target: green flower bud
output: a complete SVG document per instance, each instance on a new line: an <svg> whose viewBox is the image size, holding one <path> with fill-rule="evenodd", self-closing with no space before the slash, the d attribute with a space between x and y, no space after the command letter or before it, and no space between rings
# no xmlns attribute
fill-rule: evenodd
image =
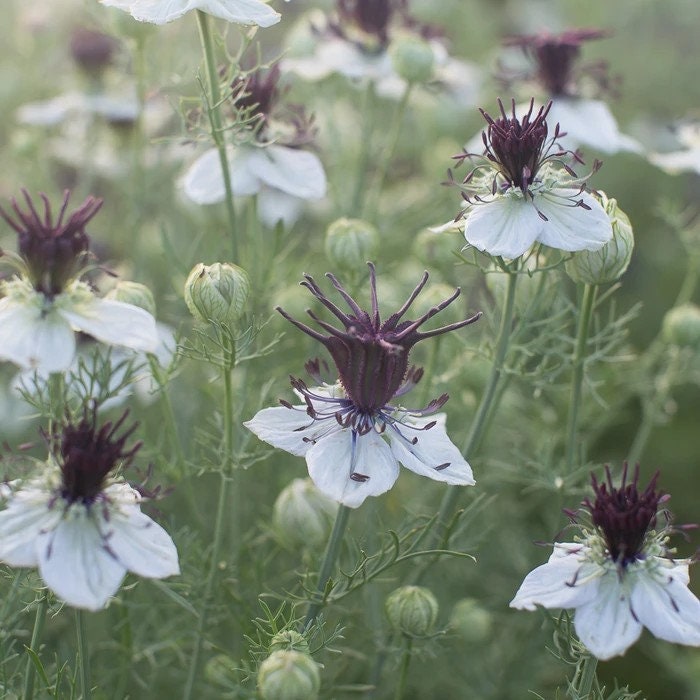
<svg viewBox="0 0 700 700"><path fill-rule="evenodd" d="M149 288L142 284L130 281L119 281L116 286L109 291L105 296L105 298L127 303L134 305L143 309L155 317L156 309L155 300L152 293Z"/></svg>
<svg viewBox="0 0 700 700"><path fill-rule="evenodd" d="M447 231L437 232L430 229L424 229L413 239L412 251L421 263L428 265L439 265L454 264L456 260L454 252L459 251L464 245L463 235L457 231Z"/></svg>
<svg viewBox="0 0 700 700"><path fill-rule="evenodd" d="M634 244L633 230L628 217L618 206L615 199L609 199L601 192L601 202L612 223L613 235L612 239L598 250L592 251L585 250L574 253L573 257L565 263L565 269L568 275L577 283L593 284L605 284L614 282L622 276L629 266Z"/></svg>
<svg viewBox="0 0 700 700"><path fill-rule="evenodd" d="M674 308L667 312L664 318L662 326L663 337L670 343L679 346L685 347L700 348L700 307L689 303Z"/></svg>
<svg viewBox="0 0 700 700"><path fill-rule="evenodd" d="M274 635L270 643L269 651L271 653L282 650L292 650L308 654L309 650L309 644L305 637L301 634L293 630L284 630Z"/></svg>
<svg viewBox="0 0 700 700"><path fill-rule="evenodd" d="M237 686L236 669L236 665L233 660L224 654L217 654L207 662L204 669L205 678L210 682L229 688L234 688Z"/></svg>
<svg viewBox="0 0 700 700"><path fill-rule="evenodd" d="M493 627L493 619L491 613L482 607L476 599L466 598L456 602L450 617L450 627L466 642L472 644L482 643L488 639Z"/></svg>
<svg viewBox="0 0 700 700"><path fill-rule="evenodd" d="M374 226L360 219L341 218L331 223L327 228L325 242L325 251L329 260L335 267L346 270L356 270L363 267L367 261L374 257L379 243L379 235Z"/></svg>
<svg viewBox="0 0 700 700"><path fill-rule="evenodd" d="M320 674L318 664L308 655L299 651L287 650L274 651L261 665L258 672L258 691L262 700L315 700L318 696L320 685Z"/></svg>
<svg viewBox="0 0 700 700"><path fill-rule="evenodd" d="M291 549L299 547L307 547L311 549L318 549L326 542L337 512L338 504L320 492L310 479L295 479L281 492L274 503L272 519L273 526L283 543Z"/></svg>
<svg viewBox="0 0 700 700"><path fill-rule="evenodd" d="M205 322L215 322L232 325L243 316L250 289L249 279L245 270L231 263L216 263L208 266L200 263L192 269L185 284L184 297L189 310L197 320Z"/></svg>
<svg viewBox="0 0 700 700"><path fill-rule="evenodd" d="M402 36L392 42L389 51L393 68L400 77L410 83L424 83L432 79L435 59L432 47L424 40L414 36Z"/></svg>
<svg viewBox="0 0 700 700"><path fill-rule="evenodd" d="M438 603L432 592L428 588L417 586L403 586L392 592L385 601L385 610L390 623L398 631L405 635L412 637L423 637L429 635L433 630L438 614Z"/></svg>

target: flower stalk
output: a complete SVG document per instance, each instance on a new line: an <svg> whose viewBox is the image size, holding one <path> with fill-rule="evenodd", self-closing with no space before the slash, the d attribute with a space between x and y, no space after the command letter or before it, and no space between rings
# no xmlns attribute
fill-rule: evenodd
<svg viewBox="0 0 700 700"><path fill-rule="evenodd" d="M48 606L47 593L43 591L37 605L34 625L29 649L33 652L38 655L44 628ZM28 654L24 679L24 687L22 695L23 700L31 700L34 696L35 667L32 655Z"/></svg>
<svg viewBox="0 0 700 700"><path fill-rule="evenodd" d="M404 646L402 654L397 683L394 696L394 700L403 700L410 663L412 655L412 649L413 639L405 634L404 637Z"/></svg>
<svg viewBox="0 0 700 700"><path fill-rule="evenodd" d="M92 696L91 673L90 669L89 650L87 639L87 631L83 611L79 609L75 609L75 616L78 652L80 667L80 680L83 700L91 700Z"/></svg>

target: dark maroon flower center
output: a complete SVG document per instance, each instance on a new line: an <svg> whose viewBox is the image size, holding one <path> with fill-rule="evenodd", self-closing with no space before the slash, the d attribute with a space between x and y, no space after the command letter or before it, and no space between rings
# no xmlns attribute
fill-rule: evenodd
<svg viewBox="0 0 700 700"><path fill-rule="evenodd" d="M280 71L279 65L275 64L269 71L257 70L242 78L238 78L233 82L232 87L236 109L245 113L248 118L255 118L264 123L269 119L281 96L279 85Z"/></svg>
<svg viewBox="0 0 700 700"><path fill-rule="evenodd" d="M111 62L115 51L117 47L117 43L115 39L103 33L84 28L78 28L73 32L70 42L71 55L78 65L88 73L98 73L105 69Z"/></svg>
<svg viewBox="0 0 700 700"><path fill-rule="evenodd" d="M591 513L593 524L602 532L611 558L620 566L624 566L642 557L644 541L648 531L655 526L658 507L664 494L656 490L658 472L654 475L646 488L641 493L638 487L639 467L635 468L632 481L627 484L627 466L625 463L623 470L620 488L614 487L609 467L606 466L606 482L600 483L592 475L592 484L595 495L594 502L587 499L582 503Z"/></svg>
<svg viewBox="0 0 700 700"><path fill-rule="evenodd" d="M375 38L380 47L385 47L389 39L388 30L393 15L396 10L405 10L407 4L406 0L337 0L337 9L341 24L349 24L359 29L366 34Z"/></svg>
<svg viewBox="0 0 700 700"><path fill-rule="evenodd" d="M14 198L12 202L12 208L16 218L14 219L0 207L0 216L17 232L19 254L24 260L30 280L35 289L48 297L61 293L68 282L78 275L87 260L89 248L89 239L84 228L96 214L102 205L102 200L88 197L79 208L66 219L66 214L70 193L66 190L58 218L54 221L49 201L45 194L39 195L44 205L43 218L38 212L27 191L22 190L28 210L23 212Z"/></svg>
<svg viewBox="0 0 700 700"><path fill-rule="evenodd" d="M128 449L125 444L138 425L136 423L119 436L117 434L128 414L127 410L116 423L108 422L98 428L95 408L91 412L86 411L82 420L76 425L66 424L61 433L56 457L59 463L63 479L61 490L61 497L69 503L80 502L88 505L95 501L104 488L106 479L110 472L120 465L127 467L143 443L138 442Z"/></svg>

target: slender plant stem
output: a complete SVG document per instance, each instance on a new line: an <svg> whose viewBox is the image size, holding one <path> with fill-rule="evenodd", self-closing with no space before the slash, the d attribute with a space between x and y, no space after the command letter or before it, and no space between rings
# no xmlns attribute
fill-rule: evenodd
<svg viewBox="0 0 700 700"><path fill-rule="evenodd" d="M89 651L85 621L84 615L82 610L76 608L75 615L78 651L80 662L80 674L82 694L82 700L91 700L92 695L91 690L91 680Z"/></svg>
<svg viewBox="0 0 700 700"><path fill-rule="evenodd" d="M328 542L319 574L315 598L309 605L301 632L307 631L315 621L324 603L324 593L340 551L343 538L350 515L350 508L341 504L338 510L333 528Z"/></svg>
<svg viewBox="0 0 700 700"><path fill-rule="evenodd" d="M43 591L36 610L35 620L30 643L30 648L34 653L38 655L44 628L48 606L47 594ZM24 685L22 696L23 700L31 700L34 696L35 667L32 657L28 653L27 663L25 668Z"/></svg>
<svg viewBox="0 0 700 700"><path fill-rule="evenodd" d="M394 696L394 700L403 700L410 663L412 656L411 652L413 640L409 637L405 637L405 643L404 647Z"/></svg>
<svg viewBox="0 0 700 700"><path fill-rule="evenodd" d="M598 660L594 655L588 655L583 665L577 690L576 700L589 700L596 678L596 672Z"/></svg>
<svg viewBox="0 0 700 700"><path fill-rule="evenodd" d="M222 100L218 73L214 56L214 48L208 23L208 17L206 13L200 10L196 11L200 40L203 50L209 93L208 115L212 129L212 134L219 156L226 196L226 205L228 217L232 262L237 262L238 256L238 250L236 217L229 163L229 159L224 136L223 121L220 108Z"/></svg>
<svg viewBox="0 0 700 700"><path fill-rule="evenodd" d="M573 469L576 453L579 412L582 396L582 389L586 354L589 330L595 304L596 285L585 284L584 288L578 322L575 351L573 363L573 371L571 383L567 428L566 459L566 470L569 474Z"/></svg>
<svg viewBox="0 0 700 700"><path fill-rule="evenodd" d="M375 122L374 117L376 102L376 94L374 82L370 80L367 85L363 102L362 137L360 154L358 160L354 194L351 203L350 216L361 217L366 191L366 184L371 153L373 128Z"/></svg>

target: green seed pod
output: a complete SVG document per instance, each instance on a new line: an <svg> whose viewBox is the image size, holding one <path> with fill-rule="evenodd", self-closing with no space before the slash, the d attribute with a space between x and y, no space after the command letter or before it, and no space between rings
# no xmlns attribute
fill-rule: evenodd
<svg viewBox="0 0 700 700"><path fill-rule="evenodd" d="M250 290L250 283L246 271L231 263L216 263L208 266L201 263L192 268L184 287L184 298L189 310L196 319L203 322L214 322L232 325L242 317Z"/></svg>
<svg viewBox="0 0 700 700"><path fill-rule="evenodd" d="M696 349L700 348L700 307L689 303L674 308L667 312L664 318L662 326L663 337L671 344L683 347L691 347Z"/></svg>
<svg viewBox="0 0 700 700"><path fill-rule="evenodd" d="M471 644L481 643L487 640L492 630L493 620L491 613L482 607L476 599L466 598L456 602L450 617L450 626L460 637L464 641Z"/></svg>
<svg viewBox="0 0 700 700"><path fill-rule="evenodd" d="M628 217L618 206L615 199L609 199L601 192L601 202L612 223L613 235L612 239L598 250L592 251L581 251L574 253L573 257L565 263L565 269L568 275L577 283L593 284L606 284L614 282L622 276L629 266L634 244L634 239L632 227Z"/></svg>
<svg viewBox="0 0 700 700"><path fill-rule="evenodd" d="M417 586L403 586L392 592L385 601L385 610L390 623L394 629L409 637L423 637L429 635L433 630L438 614L438 603L432 592L428 588Z"/></svg>
<svg viewBox="0 0 700 700"><path fill-rule="evenodd" d="M292 650L308 654L309 650L309 644L305 637L301 634L293 630L284 630L274 635L270 643L269 651L272 653L276 651Z"/></svg>
<svg viewBox="0 0 700 700"><path fill-rule="evenodd" d="M210 682L222 686L230 688L235 688L237 684L236 665L232 659L223 654L216 655L207 662L204 669L205 678Z"/></svg>
<svg viewBox="0 0 700 700"><path fill-rule="evenodd" d="M262 700L315 700L318 696L320 685L320 674L318 664L308 655L299 651L287 650L274 651L261 665L258 672L258 691Z"/></svg>
<svg viewBox="0 0 700 700"><path fill-rule="evenodd" d="M325 252L330 262L337 268L353 271L364 267L367 261L375 257L379 242L379 236L375 227L365 221L358 219L341 218L334 221L327 227L325 242Z"/></svg>
<svg viewBox="0 0 700 700"><path fill-rule="evenodd" d="M311 549L318 549L326 542L337 512L338 504L318 491L310 479L295 479L281 491L274 504L272 517L273 527L283 543L291 549L299 547L307 547Z"/></svg>
<svg viewBox="0 0 700 700"><path fill-rule="evenodd" d="M109 291L105 296L105 298L128 303L141 308L145 310L153 316L155 316L156 310L155 300L151 291L144 285L136 282L128 281L119 281L116 286Z"/></svg>
<svg viewBox="0 0 700 700"><path fill-rule="evenodd" d="M414 36L402 36L392 42L389 51L393 68L400 77L410 83L426 83L432 78L435 60L433 49L426 41Z"/></svg>

